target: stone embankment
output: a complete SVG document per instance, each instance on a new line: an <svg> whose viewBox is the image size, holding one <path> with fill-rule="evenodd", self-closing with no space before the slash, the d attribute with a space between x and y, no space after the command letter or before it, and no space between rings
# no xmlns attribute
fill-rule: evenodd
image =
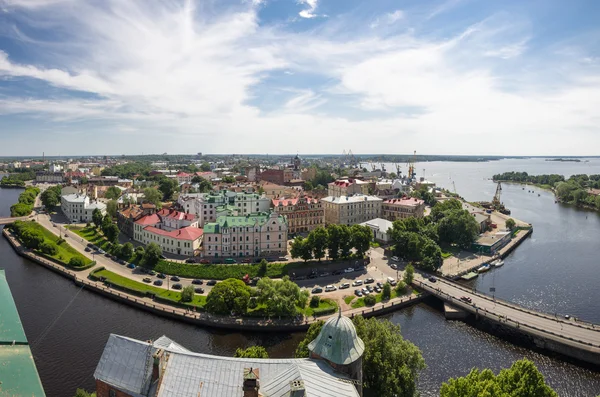
<svg viewBox="0 0 600 397"><path fill-rule="evenodd" d="M3 235L18 254L55 272L71 280L77 285L112 299L152 313L192 324L226 329L264 331L305 331L314 322L327 319L338 314L328 316L297 319L235 317L212 315L205 312L197 312L156 302L150 298L143 298L118 291L107 286L102 282L90 280L83 275L89 272L84 273L65 268L64 266L41 257L20 244L8 229L3 229ZM422 294L396 298L369 307L342 311L345 316L352 317L359 315L370 317L383 315L422 301L429 294L421 293Z"/></svg>

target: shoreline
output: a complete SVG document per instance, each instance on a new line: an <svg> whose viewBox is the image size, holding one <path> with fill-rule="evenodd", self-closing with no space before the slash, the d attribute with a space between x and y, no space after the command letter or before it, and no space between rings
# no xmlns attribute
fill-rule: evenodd
<svg viewBox="0 0 600 397"><path fill-rule="evenodd" d="M331 315L296 321L292 319L257 319L245 317L230 317L214 315L203 312L195 312L164 304L159 303L149 298L141 298L107 287L103 283L90 280L79 276L77 271L70 270L37 255L22 246L8 229L4 228L2 234L8 241L17 254L49 269L72 281L77 285L114 300L161 316L196 325L233 330L244 330L278 332L284 331L299 332L306 331L312 323L321 320L326 320L333 316L338 316L337 312ZM430 295L426 293L407 297L395 298L383 303L378 303L371 307L366 307L341 311L346 316L352 318L356 315L361 315L365 318L384 315L414 304L419 303Z"/></svg>

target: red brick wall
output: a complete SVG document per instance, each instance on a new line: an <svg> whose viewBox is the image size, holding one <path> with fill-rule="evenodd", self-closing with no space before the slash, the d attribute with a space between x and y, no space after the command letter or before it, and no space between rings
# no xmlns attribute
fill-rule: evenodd
<svg viewBox="0 0 600 397"><path fill-rule="evenodd" d="M282 170L271 169L267 169L260 174L260 180L266 181L280 185L284 185L284 171Z"/></svg>
<svg viewBox="0 0 600 397"><path fill-rule="evenodd" d="M131 395L125 393L109 386L109 385L99 380L96 380L96 393L97 397L111 397L109 393L110 389L115 390L116 394L114 395L117 397L131 397Z"/></svg>

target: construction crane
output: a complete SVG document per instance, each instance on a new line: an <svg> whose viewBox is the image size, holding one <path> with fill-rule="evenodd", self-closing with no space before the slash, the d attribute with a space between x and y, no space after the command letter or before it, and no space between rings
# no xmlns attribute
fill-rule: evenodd
<svg viewBox="0 0 600 397"><path fill-rule="evenodd" d="M412 159L409 159L408 166L408 178L411 179L416 177L416 170L415 166L416 160L416 151L414 151L414 154Z"/></svg>
<svg viewBox="0 0 600 397"><path fill-rule="evenodd" d="M381 171L385 173L386 171L384 163L381 163Z"/></svg>
<svg viewBox="0 0 600 397"><path fill-rule="evenodd" d="M492 201L492 205L494 208L495 209L499 209L501 206L501 195L502 189L501 184L502 183L498 182L496 190L496 192Z"/></svg>
<svg viewBox="0 0 600 397"><path fill-rule="evenodd" d="M401 169L399 164L396 163L395 166L397 173L396 171L397 177L398 178L400 178L401 173Z"/></svg>

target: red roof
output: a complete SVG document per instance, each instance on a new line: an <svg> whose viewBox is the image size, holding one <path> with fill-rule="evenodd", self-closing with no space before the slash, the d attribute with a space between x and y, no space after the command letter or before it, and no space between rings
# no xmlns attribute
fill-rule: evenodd
<svg viewBox="0 0 600 397"><path fill-rule="evenodd" d="M424 204L424 201L420 199L414 198L403 198L399 199L392 199L386 200L382 203L387 204L394 204L406 206L416 206Z"/></svg>
<svg viewBox="0 0 600 397"><path fill-rule="evenodd" d="M178 230L168 231L164 230L151 226L146 226L144 230L155 234L164 236L172 238L179 240L188 240L193 241L199 239L203 234L203 229L198 228L190 226Z"/></svg>
<svg viewBox="0 0 600 397"><path fill-rule="evenodd" d="M184 172L180 172L176 174L178 175L176 176L181 177L187 177L192 175Z"/></svg>
<svg viewBox="0 0 600 397"><path fill-rule="evenodd" d="M193 214L189 214L182 212L174 210L163 208L158 213L161 217L180 220L185 220L192 221L196 218Z"/></svg>
<svg viewBox="0 0 600 397"><path fill-rule="evenodd" d="M148 215L136 221L135 223L141 225L155 225L161 222L160 217L156 214L151 214L153 215Z"/></svg>
<svg viewBox="0 0 600 397"><path fill-rule="evenodd" d="M296 205L299 199L300 198L290 198L288 199L282 198L280 199L273 199L272 202L274 206L278 206L280 203L284 206L291 205ZM308 204L314 203L318 203L318 200L311 197L306 197L306 200Z"/></svg>

